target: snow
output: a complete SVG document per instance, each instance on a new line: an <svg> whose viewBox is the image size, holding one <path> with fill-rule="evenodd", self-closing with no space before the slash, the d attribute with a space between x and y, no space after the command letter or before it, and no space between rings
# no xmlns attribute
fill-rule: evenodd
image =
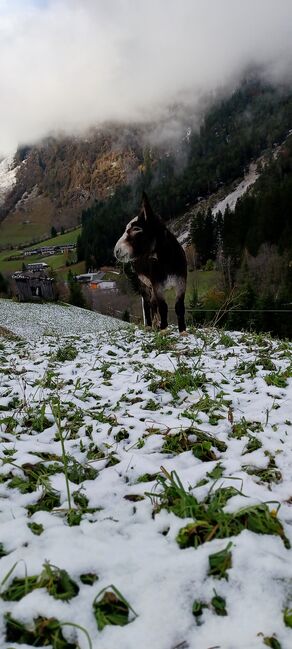
<svg viewBox="0 0 292 649"><path fill-rule="evenodd" d="M7 300L0 299L0 325L5 326L16 334L28 339L37 341L43 335L51 336L78 335L86 332L91 333L101 330L110 331L128 326L119 320L101 315L97 313L68 305L62 306L54 303L36 304L32 306L28 303L21 304Z"/></svg>
<svg viewBox="0 0 292 649"><path fill-rule="evenodd" d="M0 161L0 202L4 200L5 196L10 189L15 185L16 181L16 175L18 167L19 166L15 166L14 155L9 155Z"/></svg>
<svg viewBox="0 0 292 649"><path fill-rule="evenodd" d="M247 174L245 175L244 180L239 183L235 190L230 193L222 200L216 204L211 213L215 216L220 211L223 215L228 205L230 210L234 211L237 201L247 190L250 186L254 184L259 176L256 170L256 164L252 163Z"/></svg>
<svg viewBox="0 0 292 649"><path fill-rule="evenodd" d="M172 327L162 350L157 335L80 309L50 305L17 304L0 301L0 324L20 335L23 339L0 338L0 435L2 443L0 478L8 474L23 476L22 465L39 463L38 453L47 452L61 456L61 447L51 405L54 398L58 397L64 410L65 451L83 465L99 469L96 478L77 485L70 481L70 493L80 489L96 512L83 513L81 524L69 528L66 517L68 502L63 472L49 476L50 483L60 494L60 507L50 511L38 511L29 518L26 507L39 499L43 489L24 494L0 480L0 540L8 554L0 560L0 584L15 563L15 568L2 587L2 592L18 576L39 574L45 560L66 570L79 586L79 594L68 602L56 600L44 589L32 591L17 602L0 600L0 646L4 649L21 647L5 640L4 613L10 611L15 618L30 625L39 615L82 625L91 637L93 649L211 649L259 649L263 647L263 638L275 634L282 649L292 647L292 631L283 624L283 609L291 606L292 553L278 536L259 535L247 530L232 539L232 566L228 571L229 580L208 576L208 555L225 548L230 539L214 539L196 548L180 549L176 541L177 532L193 519L182 519L163 509L154 516L152 501L144 492L159 492L161 488L156 482L137 482L143 474L176 471L184 486L199 500L218 487L235 486L241 493L228 501L224 511L234 511L255 503L268 502L271 510L281 504L278 515L287 537L292 541L291 475L292 463L291 413L292 409L291 344L264 337L230 331L227 347L221 332L214 330L197 330L182 339ZM192 422L185 415L190 409L197 416L194 425L228 444L225 452L216 451L217 461L202 462L189 451L174 455L165 452L162 447L167 437L189 427ZM115 584L138 615L126 627L108 626L98 632L92 606L96 594L110 584ZM181 390L176 398L160 386L154 393L150 385L161 370L172 372L185 366L206 376L204 387L191 391ZM260 430L249 433L261 441L261 448L243 455L249 437L231 438L230 408L234 422L258 422ZM215 590L220 596L225 597L228 615L220 618L210 607L205 609L200 627L191 612L194 599L210 602ZM246 472L246 466L267 467L271 453L282 476L279 482L261 482L257 476ZM274 362L277 372L287 372L287 385L281 388L266 383L269 372L260 363L262 355ZM27 421L29 412L37 413L44 403L49 426L39 433ZM209 422L209 413L195 407L206 394L216 402L215 411L220 417L215 425ZM78 642L81 649L88 649L88 640L80 629L65 627L63 633L68 640ZM55 356L57 349L69 343L79 351L75 359L59 362ZM85 459L91 444L98 445L106 457L92 460ZM92 586L82 584L78 576L88 572L96 573L100 579ZM224 469L223 477L216 481L207 476L220 461ZM38 537L27 527L28 522L42 523L45 531ZM79 413L80 419L77 429L70 428L69 413ZM256 373L241 372L242 364L256 362ZM143 500L133 502L124 498L130 495L144 496ZM117 442L116 435L124 431L130 436ZM107 466L113 452L119 463ZM14 419L13 427L7 425L10 415ZM12 397L18 397L18 404L13 405ZM156 409L149 409L150 398ZM204 477L206 484L196 486Z"/></svg>

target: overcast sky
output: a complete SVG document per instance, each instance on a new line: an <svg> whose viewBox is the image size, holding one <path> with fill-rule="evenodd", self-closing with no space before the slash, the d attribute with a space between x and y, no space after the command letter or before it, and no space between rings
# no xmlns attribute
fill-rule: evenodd
<svg viewBox="0 0 292 649"><path fill-rule="evenodd" d="M277 80L289 79L292 69L292 0L0 0L0 150L4 153L15 148L18 143L32 142L51 132L62 130L73 133L104 120L113 119L129 120L146 118L158 114L169 103L191 97L194 102L203 94L232 83L250 62L266 66L269 75Z"/></svg>

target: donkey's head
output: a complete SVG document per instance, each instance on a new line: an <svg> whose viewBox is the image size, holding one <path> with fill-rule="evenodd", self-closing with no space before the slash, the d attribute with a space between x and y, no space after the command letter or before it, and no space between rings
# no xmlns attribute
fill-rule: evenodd
<svg viewBox="0 0 292 649"><path fill-rule="evenodd" d="M124 233L115 245L114 252L116 258L120 261L126 263L137 259L146 255L151 255L155 247L157 230L161 225L160 220L153 212L147 196L143 191L142 206L138 215L131 220L127 225Z"/></svg>

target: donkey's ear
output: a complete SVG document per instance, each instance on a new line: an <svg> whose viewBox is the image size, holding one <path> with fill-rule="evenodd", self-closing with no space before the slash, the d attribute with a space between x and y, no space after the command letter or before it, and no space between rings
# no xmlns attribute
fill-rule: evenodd
<svg viewBox="0 0 292 649"><path fill-rule="evenodd" d="M142 207L144 212L145 220L147 220L155 218L155 216L152 209L147 195L145 191L143 191L142 196Z"/></svg>

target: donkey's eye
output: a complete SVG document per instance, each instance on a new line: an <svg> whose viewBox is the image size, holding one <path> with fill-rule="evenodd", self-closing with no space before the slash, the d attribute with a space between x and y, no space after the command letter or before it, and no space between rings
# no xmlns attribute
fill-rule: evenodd
<svg viewBox="0 0 292 649"><path fill-rule="evenodd" d="M135 233L139 233L143 231L142 228L141 228L138 226L133 226L131 229L132 233L137 234Z"/></svg>

